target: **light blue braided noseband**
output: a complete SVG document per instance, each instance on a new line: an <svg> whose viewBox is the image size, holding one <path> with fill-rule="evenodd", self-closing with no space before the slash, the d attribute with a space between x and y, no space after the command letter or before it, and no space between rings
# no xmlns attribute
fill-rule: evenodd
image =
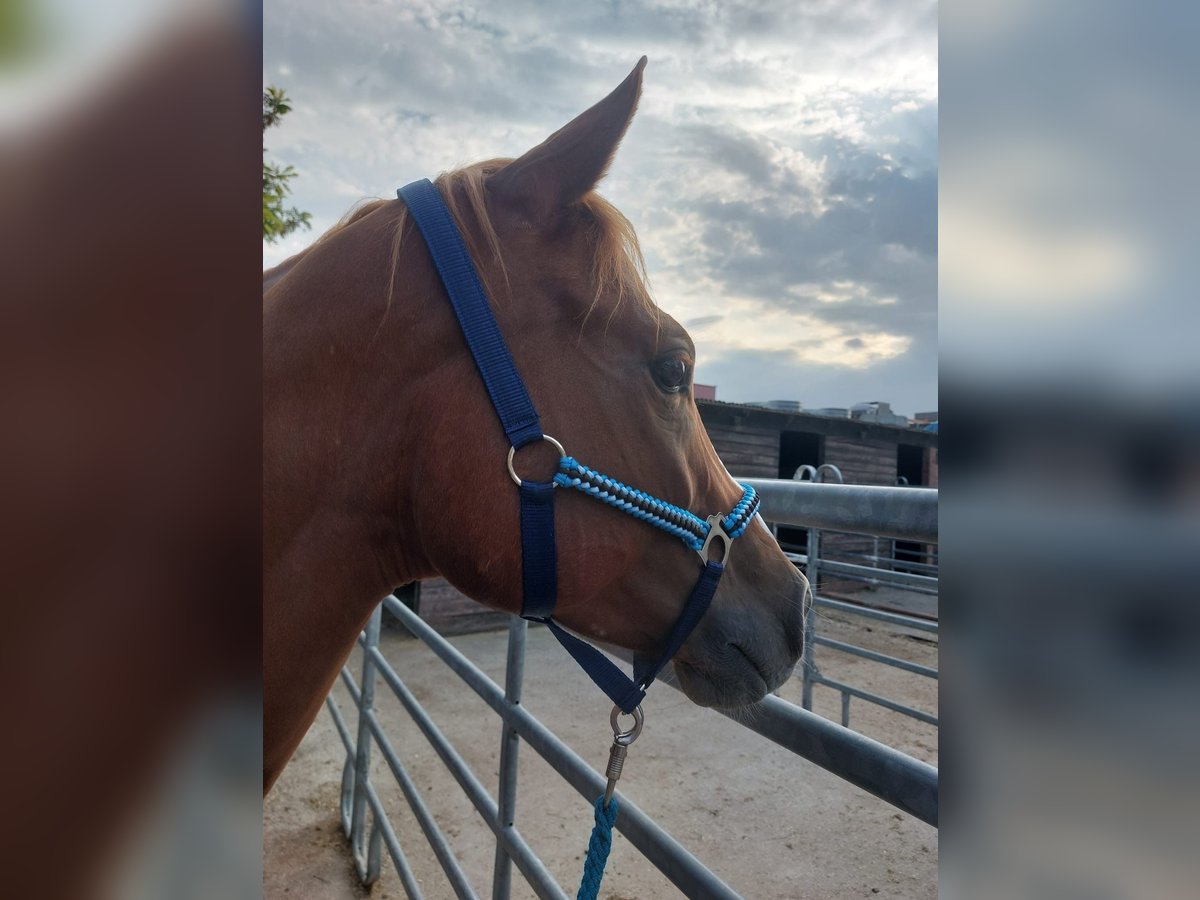
<svg viewBox="0 0 1200 900"><path fill-rule="evenodd" d="M714 538L720 539L724 546L723 560L732 541L742 535L758 510L759 499L753 487L742 482L743 496L727 516L714 515L705 520L688 511L628 486L583 465L573 458L565 455L560 459L559 470L553 480L557 486L577 490L633 517L659 528L680 539L707 563L708 547Z"/></svg>

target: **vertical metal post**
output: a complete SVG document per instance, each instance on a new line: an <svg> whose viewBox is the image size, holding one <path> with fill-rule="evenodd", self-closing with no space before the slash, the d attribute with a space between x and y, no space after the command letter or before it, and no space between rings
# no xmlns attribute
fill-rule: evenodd
<svg viewBox="0 0 1200 900"><path fill-rule="evenodd" d="M498 792L498 821L501 830L514 827L517 792L519 736L516 730L503 723ZM527 622L516 615L510 618L505 678L505 701L514 706L519 705L521 699L527 630ZM498 834L495 853L492 900L508 900L510 895L512 862Z"/></svg>
<svg viewBox="0 0 1200 900"><path fill-rule="evenodd" d="M373 712L376 668L370 650L378 646L382 616L382 605L375 609L365 629L365 635L356 747L354 791L350 836L351 848L360 880L365 885L370 885L379 877L381 857L380 848L381 834L373 816L368 850L364 848L364 830L368 803L367 792L373 736L370 725L370 717Z"/></svg>
<svg viewBox="0 0 1200 900"><path fill-rule="evenodd" d="M843 691L841 697L841 725L844 727L849 727L849 719L851 695L847 692Z"/></svg>
<svg viewBox="0 0 1200 900"><path fill-rule="evenodd" d="M815 596L818 590L819 574L820 535L818 529L809 527L807 537L807 558L805 573L809 583L811 595L809 605L805 612L803 648L801 660L802 682L802 707L807 710L812 711L813 678L816 668L813 639L815 626Z"/></svg>

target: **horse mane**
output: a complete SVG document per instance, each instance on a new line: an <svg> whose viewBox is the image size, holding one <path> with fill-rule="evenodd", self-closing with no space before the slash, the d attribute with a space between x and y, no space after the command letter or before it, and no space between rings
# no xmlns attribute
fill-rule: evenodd
<svg viewBox="0 0 1200 900"><path fill-rule="evenodd" d="M593 275L595 292L588 310L588 316L596 308L602 296L610 290L617 296L611 316L626 299L633 299L647 312L656 317L659 311L647 288L648 278L643 254L632 223L614 206L593 190L576 203L586 212L595 249ZM465 239L474 260L488 256L495 262L503 278L506 296L510 291L507 267L496 228L488 212L485 190L486 179L513 160L493 159L439 174L434 182ZM390 309L401 249L410 230L408 213L400 201L374 198L359 203L308 247L263 274L264 278L294 265L325 242L381 208L400 206L393 224L385 303ZM470 227L469 217L474 219L486 246L475 246L475 229ZM486 283L486 276L481 273L490 296L496 297L499 285Z"/></svg>

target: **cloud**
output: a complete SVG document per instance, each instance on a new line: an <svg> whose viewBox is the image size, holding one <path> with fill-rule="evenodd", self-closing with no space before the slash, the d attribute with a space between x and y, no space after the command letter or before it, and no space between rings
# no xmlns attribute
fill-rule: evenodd
<svg viewBox="0 0 1200 900"><path fill-rule="evenodd" d="M724 399L753 399L763 391L820 405L849 402L838 385L852 385L878 400L906 392L935 407L937 247L937 132L936 3L871 0L855 4L719 4L674 0L606 5L513 0L472 9L444 2L278 2L268 7L264 25L264 81L286 87L296 109L266 139L272 156L297 168L296 204L314 213L314 231L331 226L361 196L390 196L397 185L478 159L521 154L612 89L643 52L650 56L641 107L602 190L638 227L656 299L694 333L701 359L713 361ZM743 375L756 348L778 386L768 387ZM264 252L265 263L277 262L313 239L305 234Z"/></svg>

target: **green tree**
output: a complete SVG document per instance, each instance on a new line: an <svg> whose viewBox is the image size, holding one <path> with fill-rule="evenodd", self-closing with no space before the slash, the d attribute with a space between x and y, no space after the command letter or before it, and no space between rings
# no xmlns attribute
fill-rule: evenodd
<svg viewBox="0 0 1200 900"><path fill-rule="evenodd" d="M311 214L294 208L285 208L284 199L291 191L289 182L297 174L292 166L278 166L267 161L264 141L263 176L263 239L271 243L302 227L311 228ZM291 108L282 89L268 86L262 93L263 108L262 125L264 136L267 129L277 124Z"/></svg>

